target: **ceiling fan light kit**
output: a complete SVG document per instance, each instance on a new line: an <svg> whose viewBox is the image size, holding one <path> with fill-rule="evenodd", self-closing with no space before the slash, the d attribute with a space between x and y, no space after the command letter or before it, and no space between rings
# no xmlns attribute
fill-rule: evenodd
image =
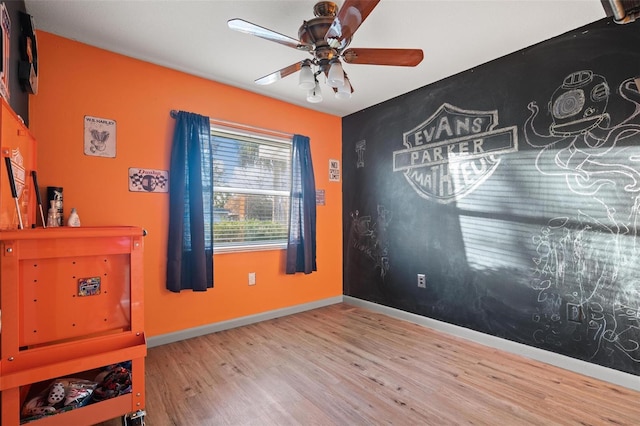
<svg viewBox="0 0 640 426"><path fill-rule="evenodd" d="M314 89L316 83L314 75L311 69L311 62L307 60L302 65L300 70L299 81L299 87L306 90Z"/></svg>
<svg viewBox="0 0 640 426"><path fill-rule="evenodd" d="M322 97L321 88L320 90L319 82L315 79L315 84L313 89L310 89L307 95L307 101L311 103L317 103L322 102L323 98Z"/></svg>
<svg viewBox="0 0 640 426"><path fill-rule="evenodd" d="M345 75L344 79L344 83L342 86L338 87L336 92L335 93L335 97L338 99L347 99L351 98L352 89L347 76Z"/></svg>
<svg viewBox="0 0 640 426"><path fill-rule="evenodd" d="M327 77L327 82L331 87L338 88L344 86L344 72L341 64L339 60L335 60L331 62L331 63Z"/></svg>
<svg viewBox="0 0 640 426"><path fill-rule="evenodd" d="M298 40L238 18L229 20L228 25L230 29L252 35L302 51L308 51L313 57L293 64L255 80L257 84L264 85L271 84L300 70L299 87L308 91L307 101L314 103L322 102L317 75L325 74L327 83L334 91L337 99L350 99L353 89L343 69L340 57L347 64L387 65L396 66L416 66L423 60L423 52L419 49L359 48L347 49L355 32L379 2L381 0L345 0L339 10L335 2L319 1L314 7L315 18L303 22L298 32Z"/></svg>

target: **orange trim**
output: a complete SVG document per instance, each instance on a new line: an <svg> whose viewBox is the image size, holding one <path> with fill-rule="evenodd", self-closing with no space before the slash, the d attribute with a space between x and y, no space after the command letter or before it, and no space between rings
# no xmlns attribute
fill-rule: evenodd
<svg viewBox="0 0 640 426"><path fill-rule="evenodd" d="M52 239L87 238L143 236L143 230L138 227L121 226L89 227L88 226L75 228L71 227L52 227L45 229L42 228L30 229L28 233L21 231L4 231L0 233L0 240L29 240Z"/></svg>
<svg viewBox="0 0 640 426"><path fill-rule="evenodd" d="M12 388L59 377L64 377L68 375L146 356L146 343L142 337L143 343L132 347L129 341L128 345L116 350L107 349L98 354L91 354L86 345L92 346L94 353L97 344L95 341L89 342L82 342L82 348L77 342L66 348L67 357L72 350L73 358L59 360L62 353L52 354L50 348L43 348L36 353L25 354L24 359L4 363L4 365L16 365L2 374L2 381L0 385L0 390ZM51 356L58 358L54 362L49 361ZM32 352L37 350L30 350L26 352ZM45 358L47 363L42 363ZM105 346L100 345L101 350Z"/></svg>

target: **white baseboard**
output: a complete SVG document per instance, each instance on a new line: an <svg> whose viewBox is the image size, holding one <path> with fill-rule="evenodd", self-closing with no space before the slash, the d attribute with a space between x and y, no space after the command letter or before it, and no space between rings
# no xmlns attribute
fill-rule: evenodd
<svg viewBox="0 0 640 426"><path fill-rule="evenodd" d="M294 314L343 302L343 295L308 303L247 316L201 326L170 333L147 338L147 347L153 347L204 335L229 329Z"/></svg>
<svg viewBox="0 0 640 426"><path fill-rule="evenodd" d="M343 296L344 303L368 309L396 318L427 327L494 348L519 355L604 381L629 388L640 392L640 377L573 358L479 332L469 329L422 316L349 296Z"/></svg>

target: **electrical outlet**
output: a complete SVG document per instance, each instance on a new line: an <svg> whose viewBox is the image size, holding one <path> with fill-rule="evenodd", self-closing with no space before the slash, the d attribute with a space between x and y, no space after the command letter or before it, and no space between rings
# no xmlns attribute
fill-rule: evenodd
<svg viewBox="0 0 640 426"><path fill-rule="evenodd" d="M417 274L417 286L420 288L426 288L426 278L425 274Z"/></svg>
<svg viewBox="0 0 640 426"><path fill-rule="evenodd" d="M256 284L256 273L254 272L250 272L248 275L248 285L250 285L251 286Z"/></svg>

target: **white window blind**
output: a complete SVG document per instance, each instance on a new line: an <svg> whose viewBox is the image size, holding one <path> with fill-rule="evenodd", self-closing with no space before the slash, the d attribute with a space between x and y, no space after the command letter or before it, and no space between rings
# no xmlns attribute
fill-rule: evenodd
<svg viewBox="0 0 640 426"><path fill-rule="evenodd" d="M265 248L271 246L284 246L287 240L291 178L291 140L279 138L268 135L212 125L214 200L214 247L215 251L246 250Z"/></svg>

